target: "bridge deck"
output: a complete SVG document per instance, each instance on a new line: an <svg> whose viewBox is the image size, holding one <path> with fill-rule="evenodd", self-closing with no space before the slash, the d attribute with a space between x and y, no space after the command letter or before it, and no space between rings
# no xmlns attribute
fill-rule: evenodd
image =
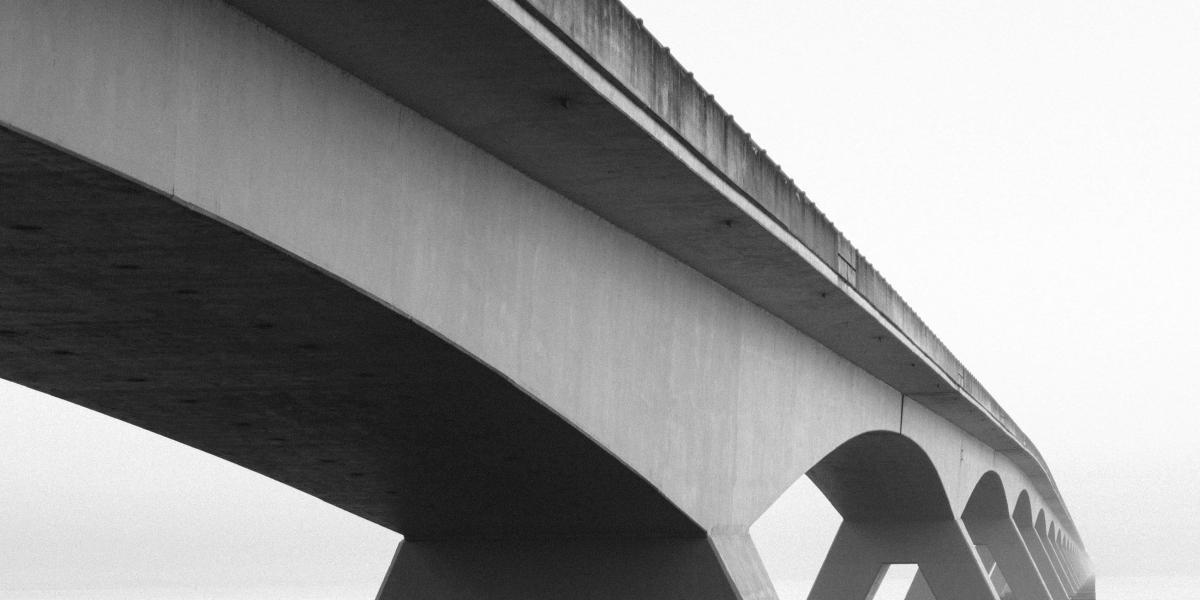
<svg viewBox="0 0 1200 600"><path fill-rule="evenodd" d="M643 239L760 306L996 449L1021 466L1073 529L1067 509L1035 445L872 266L671 55L617 0L566 3L538 0L408 2L230 0L241 10L577 203Z"/></svg>

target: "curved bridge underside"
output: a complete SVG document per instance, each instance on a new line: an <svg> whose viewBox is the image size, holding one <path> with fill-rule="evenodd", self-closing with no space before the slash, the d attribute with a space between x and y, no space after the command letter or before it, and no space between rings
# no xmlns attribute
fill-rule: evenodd
<svg viewBox="0 0 1200 600"><path fill-rule="evenodd" d="M703 538L704 532L641 477L538 402L458 348L347 285L254 238L76 158L0 128L0 273L4 273L0 333L0 376L150 430L249 468L404 534L408 540L573 535Z"/></svg>

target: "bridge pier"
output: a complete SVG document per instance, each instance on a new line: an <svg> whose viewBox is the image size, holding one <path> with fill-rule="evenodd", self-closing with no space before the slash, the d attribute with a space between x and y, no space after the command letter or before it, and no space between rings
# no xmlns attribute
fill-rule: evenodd
<svg viewBox="0 0 1200 600"><path fill-rule="evenodd" d="M717 533L709 532L709 540L721 561L723 568L740 600L777 600L776 592L755 545L747 530Z"/></svg>
<svg viewBox="0 0 1200 600"><path fill-rule="evenodd" d="M919 571L914 577L908 592L905 597L905 600L936 600L936 599L927 581Z"/></svg>
<svg viewBox="0 0 1200 600"><path fill-rule="evenodd" d="M1062 600L1052 596L1039 571L1031 552L1008 511L1009 506L1002 481L996 473L988 473L978 482L962 512L962 522L975 545L982 548L981 555L988 562L993 561L1005 581L1016 597L1025 600ZM997 593L1005 593L998 588Z"/></svg>
<svg viewBox="0 0 1200 600"><path fill-rule="evenodd" d="M1068 546L1066 550L1068 556L1074 569L1078 576L1079 577L1081 591L1087 584L1089 570L1085 565L1081 559L1080 553Z"/></svg>
<svg viewBox="0 0 1200 600"><path fill-rule="evenodd" d="M964 519L964 524L974 542L979 545L986 546L996 560L998 567L1017 597L1026 600L1059 600L1053 598L1016 526L1010 518L976 518Z"/></svg>
<svg viewBox="0 0 1200 600"><path fill-rule="evenodd" d="M843 522L827 555L809 596L809 600L864 600L871 596L879 584L887 564L917 564L934 597L961 600L996 600L996 596L967 535L955 518L930 521L872 522Z"/></svg>
<svg viewBox="0 0 1200 600"><path fill-rule="evenodd" d="M1059 567L1070 584L1071 594L1077 592L1082 582L1070 561L1066 553L1059 534L1056 530L1054 524L1050 523L1044 532L1044 536L1048 546L1052 551L1057 561Z"/></svg>
<svg viewBox="0 0 1200 600"><path fill-rule="evenodd" d="M1060 576L1054 567L1046 550L1035 530L1030 526L1023 524L1019 524L1018 529L1048 589L1054 600L1069 600L1070 596Z"/></svg>
<svg viewBox="0 0 1200 600"><path fill-rule="evenodd" d="M742 597L732 587L711 540L702 537L663 539L564 539L454 540L402 541L376 600L462 600L491 599L533 600L577 597L635 599L684 598L702 600L737 600Z"/></svg>
<svg viewBox="0 0 1200 600"><path fill-rule="evenodd" d="M1078 575L1061 545L1056 542L1051 542L1061 567L1068 578L1072 583L1073 592L1077 592L1082 583Z"/></svg>
<svg viewBox="0 0 1200 600"><path fill-rule="evenodd" d="M1082 565L1079 561L1078 553L1067 543L1064 540L1060 545L1061 552L1070 569L1081 587L1086 583L1086 573Z"/></svg>

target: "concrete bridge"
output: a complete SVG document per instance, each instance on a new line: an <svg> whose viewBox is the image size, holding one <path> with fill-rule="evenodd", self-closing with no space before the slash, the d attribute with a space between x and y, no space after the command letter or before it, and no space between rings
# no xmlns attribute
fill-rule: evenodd
<svg viewBox="0 0 1200 600"><path fill-rule="evenodd" d="M1044 461L1012 420L821 213L619 3L612 1L137 0L97 2L16 0L0 3L0 376L132 423L271 477L404 534L380 598L772 598L776 595L747 530L792 483L808 474L844 518L810 598L867 599L886 563L919 564L909 598L1063 600L1089 594L1092 571L1078 532Z"/></svg>

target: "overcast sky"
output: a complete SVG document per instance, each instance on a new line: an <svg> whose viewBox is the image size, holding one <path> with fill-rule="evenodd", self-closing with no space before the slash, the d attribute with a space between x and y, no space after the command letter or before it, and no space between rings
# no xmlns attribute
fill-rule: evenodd
<svg viewBox="0 0 1200 600"><path fill-rule="evenodd" d="M1123 2L1038 0L865 2L628 0L627 4L850 238L1030 435L1049 463L1094 560L1104 576L1199 575L1200 403L1194 382L1200 363L1196 237L1200 224L1200 3L1183 1ZM115 599L133 582L173 590L174 597L253 597L372 598L398 536L273 482L142 431L6 384L0 392L0 598L64 598L66 592L12 592L22 588L109 589ZM810 515L801 524L755 531L770 566L797 556L799 581L823 551L815 541L797 550L795 539L822 540L837 522L802 486L785 513Z"/></svg>

